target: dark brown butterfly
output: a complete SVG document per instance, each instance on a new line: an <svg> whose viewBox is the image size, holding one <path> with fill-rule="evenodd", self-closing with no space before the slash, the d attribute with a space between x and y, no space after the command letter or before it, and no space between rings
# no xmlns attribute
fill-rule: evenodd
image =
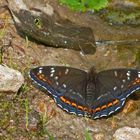
<svg viewBox="0 0 140 140"><path fill-rule="evenodd" d="M88 73L82 70L74 68L61 66L42 66L30 70L30 76L32 80L45 89L52 95L53 95L54 99L59 107L60 107L64 110L70 113L76 114L80 116L86 116L90 117L94 119L99 118L104 116L108 116L113 113L120 109L124 104L126 100L127 97L135 91L140 89L140 71L135 69L114 69L102 71L98 73L95 72L94 68L91 68L91 69Z"/></svg>

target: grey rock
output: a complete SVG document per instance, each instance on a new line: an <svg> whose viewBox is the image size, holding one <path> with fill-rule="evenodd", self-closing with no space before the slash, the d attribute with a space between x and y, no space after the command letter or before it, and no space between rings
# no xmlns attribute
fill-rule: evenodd
<svg viewBox="0 0 140 140"><path fill-rule="evenodd" d="M94 135L95 140L104 140L105 137L103 133L99 133Z"/></svg>
<svg viewBox="0 0 140 140"><path fill-rule="evenodd" d="M8 0L8 4L13 18L16 26L19 32L25 34L29 37L38 41L48 46L48 45L57 48L62 48L73 49L79 51L83 51L87 54L91 54L95 53L96 46L94 37L93 32L90 27L82 26L60 16L60 15L54 8L54 7L49 4L48 5L48 0L47 1L41 0L40 1L36 0L25 0L27 1L21 0Z"/></svg>
<svg viewBox="0 0 140 140"><path fill-rule="evenodd" d="M17 92L21 86L24 82L24 79L22 75L19 71L15 70L12 69L5 66L0 65L0 92Z"/></svg>
<svg viewBox="0 0 140 140"><path fill-rule="evenodd" d="M112 136L114 136L114 140L140 140L140 129L139 128L135 128L127 127L128 126L120 128L117 130L116 130L115 134Z"/></svg>

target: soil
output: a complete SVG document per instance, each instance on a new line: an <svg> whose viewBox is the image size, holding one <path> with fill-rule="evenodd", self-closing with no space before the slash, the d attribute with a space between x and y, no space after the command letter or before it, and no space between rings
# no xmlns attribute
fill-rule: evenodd
<svg viewBox="0 0 140 140"><path fill-rule="evenodd" d="M0 139L5 140L5 139L12 140L31 140L29 139L38 140L54 139L61 140L85 140L89 134L93 140L112 140L114 132L119 128L125 126L136 127L140 128L140 93L139 91L131 96L128 100L126 105L120 111L109 117L95 120L88 118L71 115L62 110L57 106L52 98L48 95L47 91L44 92L34 87L28 75L29 69L42 65L65 65L81 69L87 71L91 66L95 66L97 71L114 68L136 68L140 69L140 44L122 45L102 45L98 46L95 55L83 55L78 51L70 50L59 48L54 48L42 45L28 40L28 36L24 39L18 34L8 10L2 10L0 13L0 44L1 54L0 52L1 63L5 64L12 68L20 71L24 75L25 83L18 92L14 94L0 93ZM95 36L96 40L100 39L104 40L123 39L140 39L139 27L134 27L136 28L125 26L122 31L121 28L113 29L106 22L102 22L100 18L96 17L93 24L98 26L96 28L91 27L95 32ZM91 20L85 20L95 17L87 13L77 17L76 12L72 17L72 12L63 6L58 6L57 8L68 16L74 21L83 25L92 25ZM132 109L125 110L130 101ZM118 31L116 35L114 30Z"/></svg>

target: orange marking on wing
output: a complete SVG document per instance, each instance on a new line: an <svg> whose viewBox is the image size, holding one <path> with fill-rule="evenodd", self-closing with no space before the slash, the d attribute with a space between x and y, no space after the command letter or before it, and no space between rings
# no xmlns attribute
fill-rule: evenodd
<svg viewBox="0 0 140 140"><path fill-rule="evenodd" d="M136 85L137 83L138 82L133 82L132 85Z"/></svg>
<svg viewBox="0 0 140 140"><path fill-rule="evenodd" d="M137 85L135 84L140 84L140 78L136 78L135 80L130 83L127 87L130 88L132 86Z"/></svg>
<svg viewBox="0 0 140 140"><path fill-rule="evenodd" d="M95 109L95 112L99 112L101 109L102 108L98 107Z"/></svg>
<svg viewBox="0 0 140 140"><path fill-rule="evenodd" d="M41 81L44 77L42 75L39 75L38 77Z"/></svg>
<svg viewBox="0 0 140 140"><path fill-rule="evenodd" d="M88 112L88 108L86 107L84 107L84 111L87 112Z"/></svg>
<svg viewBox="0 0 140 140"><path fill-rule="evenodd" d="M104 109L108 107L105 105L104 104L101 108L102 111Z"/></svg>
<svg viewBox="0 0 140 140"><path fill-rule="evenodd" d="M67 99L65 103L69 105L71 105L71 102L68 100Z"/></svg>
<svg viewBox="0 0 140 140"><path fill-rule="evenodd" d="M51 80L47 79L47 76L46 78L44 74L37 73L37 76L36 77L40 80L44 81L45 82L49 82L47 83L52 84Z"/></svg>
<svg viewBox="0 0 140 140"><path fill-rule="evenodd" d="M47 82L47 80L45 78L41 79L45 82Z"/></svg>
<svg viewBox="0 0 140 140"><path fill-rule="evenodd" d="M130 84L126 87L130 88L131 86L131 84Z"/></svg>
<svg viewBox="0 0 140 140"><path fill-rule="evenodd" d="M135 81L136 83L140 83L140 79L138 78L136 78Z"/></svg>
<svg viewBox="0 0 140 140"><path fill-rule="evenodd" d="M93 114L94 112L95 114L95 110L94 109L91 110Z"/></svg>
<svg viewBox="0 0 140 140"><path fill-rule="evenodd" d="M95 113L107 108L108 107L110 107L119 103L119 100L115 99L117 100L115 100L111 102L106 105L104 105L100 107L98 107L94 110L92 110L93 114L95 111Z"/></svg>
<svg viewBox="0 0 140 140"><path fill-rule="evenodd" d="M52 82L52 81L48 79L46 79L46 82L50 84L51 86Z"/></svg>
<svg viewBox="0 0 140 140"><path fill-rule="evenodd" d="M71 102L64 97L62 95L60 98L63 102L72 106L80 110L87 112L91 114L91 113L95 113L107 108L108 107L110 107L119 103L119 99L118 101L117 99L111 102L106 105L104 105L100 107L98 107L94 110L95 109L90 109L86 107L80 106L82 105L77 105L76 103L72 102Z"/></svg>
<svg viewBox="0 0 140 140"><path fill-rule="evenodd" d="M107 106L107 107L111 107L113 105L111 101Z"/></svg>
<svg viewBox="0 0 140 140"><path fill-rule="evenodd" d="M59 98L65 103L71 105L71 102L64 97L62 96Z"/></svg>
<svg viewBox="0 0 140 140"><path fill-rule="evenodd" d="M116 99L116 100L112 102L114 106L115 105L119 103L119 100Z"/></svg>
<svg viewBox="0 0 140 140"><path fill-rule="evenodd" d="M84 107L83 107L79 105L78 106L77 108L83 111L84 111Z"/></svg>
<svg viewBox="0 0 140 140"><path fill-rule="evenodd" d="M77 105L73 102L72 101L71 105L76 108L77 108Z"/></svg>
<svg viewBox="0 0 140 140"><path fill-rule="evenodd" d="M41 79L42 81L44 77L44 74L37 73L37 78Z"/></svg>
<svg viewBox="0 0 140 140"><path fill-rule="evenodd" d="M88 109L88 113L92 114L91 113L94 111L92 109Z"/></svg>
<svg viewBox="0 0 140 140"><path fill-rule="evenodd" d="M64 102L66 102L66 99L62 96L59 98Z"/></svg>
<svg viewBox="0 0 140 140"><path fill-rule="evenodd" d="M37 73L37 76L41 75L39 74L41 73Z"/></svg>
<svg viewBox="0 0 140 140"><path fill-rule="evenodd" d="M89 113L92 113L92 110L87 108L80 105L76 105L76 103L72 102L71 102L64 97L62 95L60 98L63 102L72 106L79 109L80 110L85 111Z"/></svg>

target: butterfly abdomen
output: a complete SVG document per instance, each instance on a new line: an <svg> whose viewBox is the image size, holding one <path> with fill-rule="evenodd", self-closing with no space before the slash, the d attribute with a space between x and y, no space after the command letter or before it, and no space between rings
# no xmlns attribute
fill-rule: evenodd
<svg viewBox="0 0 140 140"><path fill-rule="evenodd" d="M92 101L93 97L94 99L95 89L95 84L91 82L87 84L86 93L86 104L89 106L93 105L92 104L93 99Z"/></svg>

